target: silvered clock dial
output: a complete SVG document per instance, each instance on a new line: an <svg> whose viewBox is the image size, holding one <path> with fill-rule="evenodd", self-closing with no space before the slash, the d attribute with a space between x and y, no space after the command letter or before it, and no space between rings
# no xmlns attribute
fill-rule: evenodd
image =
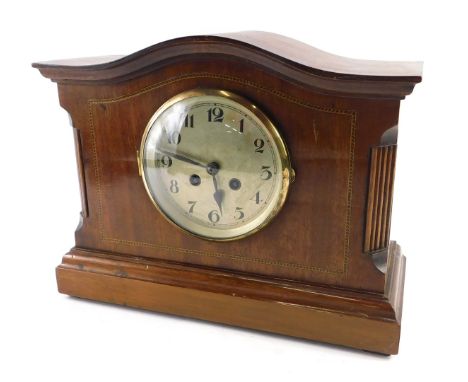
<svg viewBox="0 0 468 382"><path fill-rule="evenodd" d="M143 135L139 156L140 170L147 191L156 208L168 219L179 227L195 235L212 240L231 240L244 237L257 231L270 222L279 211L284 203L293 174L286 146L278 131L268 117L249 101L230 92L219 90L195 90L182 93L170 99L157 110L150 120Z"/></svg>

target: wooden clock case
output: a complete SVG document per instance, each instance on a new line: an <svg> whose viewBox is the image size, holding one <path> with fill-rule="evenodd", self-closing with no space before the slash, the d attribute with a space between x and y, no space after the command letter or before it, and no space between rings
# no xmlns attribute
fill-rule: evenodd
<svg viewBox="0 0 468 382"><path fill-rule="evenodd" d="M335 56L282 36L260 32L243 32L225 35L183 37L158 44L131 55L45 62L33 64L45 76L58 84L60 104L70 114L74 133L82 202L81 220L76 232L76 244L64 257L56 272L59 291L65 294L348 346L386 354L397 354L399 344L405 265L398 245L389 238L399 107L401 101L421 79L421 63L363 61ZM296 176L284 208L269 226L248 238L231 242L211 242L186 234L167 222L150 202L138 172L137 153L146 124L157 108L176 94L195 88L226 89L250 100L269 116L280 130L288 146Z"/></svg>

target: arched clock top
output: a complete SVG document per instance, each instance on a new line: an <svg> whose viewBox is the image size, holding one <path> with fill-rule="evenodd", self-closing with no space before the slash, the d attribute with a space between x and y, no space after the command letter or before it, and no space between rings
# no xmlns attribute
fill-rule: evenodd
<svg viewBox="0 0 468 382"><path fill-rule="evenodd" d="M178 38L159 43L127 56L111 56L50 61L34 63L33 67L39 69L42 75L57 83L115 83L141 76L165 66L191 60L193 56L199 58L221 57L248 62L289 80L297 82L328 94L343 94L347 96L361 97L402 99L412 91L416 83L420 82L422 77L422 62L394 62L352 59L331 54L285 36L264 32L250 31L226 34L194 36Z"/></svg>

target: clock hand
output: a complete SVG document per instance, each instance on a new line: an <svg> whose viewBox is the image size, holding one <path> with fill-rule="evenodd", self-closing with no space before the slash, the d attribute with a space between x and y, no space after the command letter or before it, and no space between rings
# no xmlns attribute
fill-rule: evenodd
<svg viewBox="0 0 468 382"><path fill-rule="evenodd" d="M222 208L222 202L224 195L224 191L219 189L218 188L217 180L216 179L216 174L212 175L213 179L213 182L215 190L213 196L219 208L221 216L223 215Z"/></svg>
<svg viewBox="0 0 468 382"><path fill-rule="evenodd" d="M218 172L220 169L220 165L216 162L211 162L206 166L207 171L212 177L215 190L213 196L219 208L219 210L222 217L222 202L224 194L224 191L218 189L218 185L216 176Z"/></svg>
<svg viewBox="0 0 468 382"><path fill-rule="evenodd" d="M165 149L158 148L157 151L162 154L166 155L178 160L201 167L206 168L207 168L207 165L201 163L185 155L183 155L164 150Z"/></svg>

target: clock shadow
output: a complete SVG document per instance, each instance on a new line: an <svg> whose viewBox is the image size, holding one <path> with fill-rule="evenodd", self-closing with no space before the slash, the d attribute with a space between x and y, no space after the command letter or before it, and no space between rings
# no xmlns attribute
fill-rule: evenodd
<svg viewBox="0 0 468 382"><path fill-rule="evenodd" d="M342 352L359 356L373 358L378 360L389 361L392 357L386 354L372 352L365 350L355 349L343 346L305 339L269 332L241 327L210 321L206 321L201 319L186 317L160 312L151 311L126 305L118 305L111 303L96 301L73 296L64 296L69 299L92 305L104 306L116 310L122 310L126 312L130 309L134 312L147 315L165 317L173 319L195 323L202 325L213 326L245 333L272 338L283 341L323 349L329 349L333 351Z"/></svg>

